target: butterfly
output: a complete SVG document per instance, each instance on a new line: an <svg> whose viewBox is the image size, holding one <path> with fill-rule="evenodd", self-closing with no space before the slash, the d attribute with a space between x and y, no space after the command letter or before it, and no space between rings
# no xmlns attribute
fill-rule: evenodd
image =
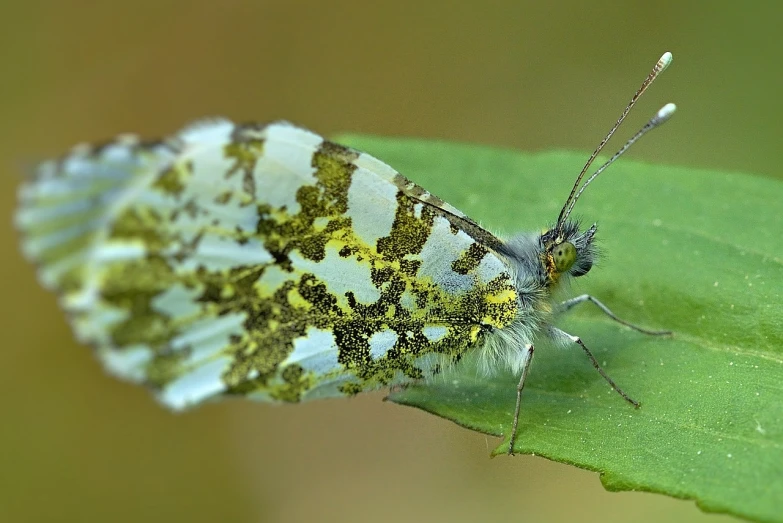
<svg viewBox="0 0 783 523"><path fill-rule="evenodd" d="M242 396L263 401L292 403L319 398L350 396L366 390L426 380L477 350L486 373L505 367L520 376L508 450L513 453L523 389L538 337L546 337L562 345L579 345L602 376L629 402L639 406L608 377L581 339L553 326L557 315L581 303L592 302L613 319L640 331L660 335L622 321L593 296L583 295L557 304L551 294L565 280L586 275L594 265L596 225L583 230L568 217L589 183L645 133L669 119L676 107L667 104L604 165L583 182L587 170L639 97L672 60L665 53L579 175L555 223L543 233L524 233L504 240L379 160L286 122L240 125L221 118L199 122L164 140L147 143L127 134L100 146L80 145L61 158L39 164L34 177L20 189L16 218L25 255L38 266L39 281L57 294L78 341L93 347L109 373L150 387L163 404L178 410L223 396Z"/></svg>

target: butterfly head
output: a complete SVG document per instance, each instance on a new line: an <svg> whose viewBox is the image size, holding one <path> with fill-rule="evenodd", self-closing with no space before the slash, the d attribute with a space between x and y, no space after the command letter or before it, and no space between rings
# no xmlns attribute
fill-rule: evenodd
<svg viewBox="0 0 783 523"><path fill-rule="evenodd" d="M593 241L597 228L595 223L585 231L580 231L578 222L568 221L559 227L555 227L547 231L541 236L542 254L542 261L549 283L553 284L560 280L561 276L566 275L577 277L587 274L593 266L596 256L596 252Z"/></svg>
<svg viewBox="0 0 783 523"><path fill-rule="evenodd" d="M589 158L577 178L554 226L540 237L539 247L548 285L554 284L565 274L576 277L586 274L592 267L595 257L595 250L593 246L593 240L596 230L595 224L583 232L580 232L578 223L569 219L576 203L585 190L604 170L621 156L637 141L648 132L658 127L670 119L677 107L671 103L665 105L611 157L592 174L585 179L589 168L640 97L663 70L667 68L672 59L671 53L664 53L648 76L637 91L617 121Z"/></svg>

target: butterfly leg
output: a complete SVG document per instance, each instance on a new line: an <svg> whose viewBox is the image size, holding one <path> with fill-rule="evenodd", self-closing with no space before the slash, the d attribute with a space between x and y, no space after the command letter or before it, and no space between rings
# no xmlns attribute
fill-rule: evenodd
<svg viewBox="0 0 783 523"><path fill-rule="evenodd" d="M622 319L617 316L606 306L596 298L588 294L584 294L559 303L557 310L560 312L565 312L577 305L586 302L590 302L596 306L611 319L634 330L650 335L669 335L673 332L662 330L649 330L638 326Z"/></svg>
<svg viewBox="0 0 783 523"><path fill-rule="evenodd" d="M521 398L523 389L528 373L534 351L534 346L531 344L524 349L525 351L524 360L520 380L517 387L516 402L512 426L511 435L509 443L508 455L514 455L513 450L516 439L521 403Z"/></svg>
<svg viewBox="0 0 783 523"><path fill-rule="evenodd" d="M565 345L569 343L573 343L579 345L584 351L590 360L593 366L612 388L634 407L638 408L641 404L630 397L620 388L616 384L606 373L600 365L592 353L578 336L574 336L562 330L550 325L548 328L548 334L550 338L558 344Z"/></svg>

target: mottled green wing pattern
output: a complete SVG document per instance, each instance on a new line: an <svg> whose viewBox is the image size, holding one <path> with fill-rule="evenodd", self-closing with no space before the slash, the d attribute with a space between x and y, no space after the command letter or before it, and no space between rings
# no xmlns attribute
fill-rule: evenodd
<svg viewBox="0 0 783 523"><path fill-rule="evenodd" d="M493 252L497 240L457 211L370 156L326 141L310 132L285 123L238 126L222 119L191 126L165 142L144 145L128 137L101 147L80 147L62 159L40 165L36 178L22 188L17 216L26 255L38 264L41 282L58 293L78 338L94 347L108 369L121 377L150 386L165 404L179 409L222 394L240 394L268 401L290 401L353 394L370 388L425 378L480 344L489 330L509 326L517 314L516 292L506 264Z"/></svg>

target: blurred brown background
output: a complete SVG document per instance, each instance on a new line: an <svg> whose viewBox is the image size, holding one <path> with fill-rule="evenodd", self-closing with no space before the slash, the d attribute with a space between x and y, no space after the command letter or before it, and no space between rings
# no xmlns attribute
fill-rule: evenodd
<svg viewBox="0 0 783 523"><path fill-rule="evenodd" d="M19 256L10 218L22 170L34 161L64 151L74 143L132 130L154 138L200 116L224 115L240 120L288 119L328 135L341 131L440 138L535 150L550 148L593 149L661 52L672 50L675 64L653 88L629 128L639 125L663 103L674 100L681 109L675 120L631 154L651 161L751 172L781 178L783 103L780 98L783 7L755 8L737 3L645 2L560 2L548 8L531 1L460 2L400 0L385 4L362 1L64 1L3 3L0 7L1 116L0 141L3 266L2 330L7 334L0 355L0 521L533 521L728 520L699 513L694 504L643 493L606 493L596 474L530 457L487 459L496 439L472 433L424 413L380 402L382 394L282 408L242 402L213 404L184 415L172 415L156 405L144 390L107 378L86 348L75 345L53 298L35 283L33 270Z"/></svg>

